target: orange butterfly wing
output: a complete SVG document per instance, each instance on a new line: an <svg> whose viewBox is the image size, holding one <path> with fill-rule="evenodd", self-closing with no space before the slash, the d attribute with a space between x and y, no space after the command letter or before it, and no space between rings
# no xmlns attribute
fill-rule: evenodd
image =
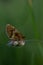
<svg viewBox="0 0 43 65"><path fill-rule="evenodd" d="M19 40L24 40L25 36L24 36L13 26L9 24L7 24L6 27L6 32L8 36L10 39Z"/></svg>

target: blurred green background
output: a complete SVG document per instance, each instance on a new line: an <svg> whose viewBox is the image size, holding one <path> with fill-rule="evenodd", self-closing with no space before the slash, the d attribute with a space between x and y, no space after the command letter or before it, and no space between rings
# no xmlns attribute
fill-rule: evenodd
<svg viewBox="0 0 43 65"><path fill-rule="evenodd" d="M5 31L6 24L11 24L15 26L21 33L24 33L22 34L26 36L26 39L29 39L27 40L32 39L43 40L43 1L41 0L32 0L34 1L30 0L0 0L0 65L43 65L43 42L32 41L28 42L30 41L26 42L26 44L22 47L9 47L6 45L9 39L8 38Z"/></svg>

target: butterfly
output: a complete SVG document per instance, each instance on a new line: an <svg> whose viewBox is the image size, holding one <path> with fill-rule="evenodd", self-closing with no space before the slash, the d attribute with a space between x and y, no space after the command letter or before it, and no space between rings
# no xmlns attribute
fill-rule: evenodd
<svg viewBox="0 0 43 65"><path fill-rule="evenodd" d="M19 29L17 29L13 26L11 24L7 24L6 27L6 33L9 39L10 40L8 44L15 46L16 45L17 46L21 45L20 46L25 44L25 40L24 42L25 38L26 37L17 30Z"/></svg>

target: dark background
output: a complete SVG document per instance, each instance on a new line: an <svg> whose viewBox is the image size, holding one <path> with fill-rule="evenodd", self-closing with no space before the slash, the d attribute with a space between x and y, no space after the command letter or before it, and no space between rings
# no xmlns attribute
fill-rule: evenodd
<svg viewBox="0 0 43 65"><path fill-rule="evenodd" d="M9 47L6 45L9 39L8 38L5 31L6 24L11 24L15 26L21 33L24 33L22 34L26 36L26 39L29 39L27 40L32 39L43 40L43 1L41 0L33 0L32 5L33 6L30 5L28 0L0 0L0 65L43 65L43 42L41 41L42 42L38 41L40 42L34 41L27 41L25 45L26 46L20 47Z"/></svg>

